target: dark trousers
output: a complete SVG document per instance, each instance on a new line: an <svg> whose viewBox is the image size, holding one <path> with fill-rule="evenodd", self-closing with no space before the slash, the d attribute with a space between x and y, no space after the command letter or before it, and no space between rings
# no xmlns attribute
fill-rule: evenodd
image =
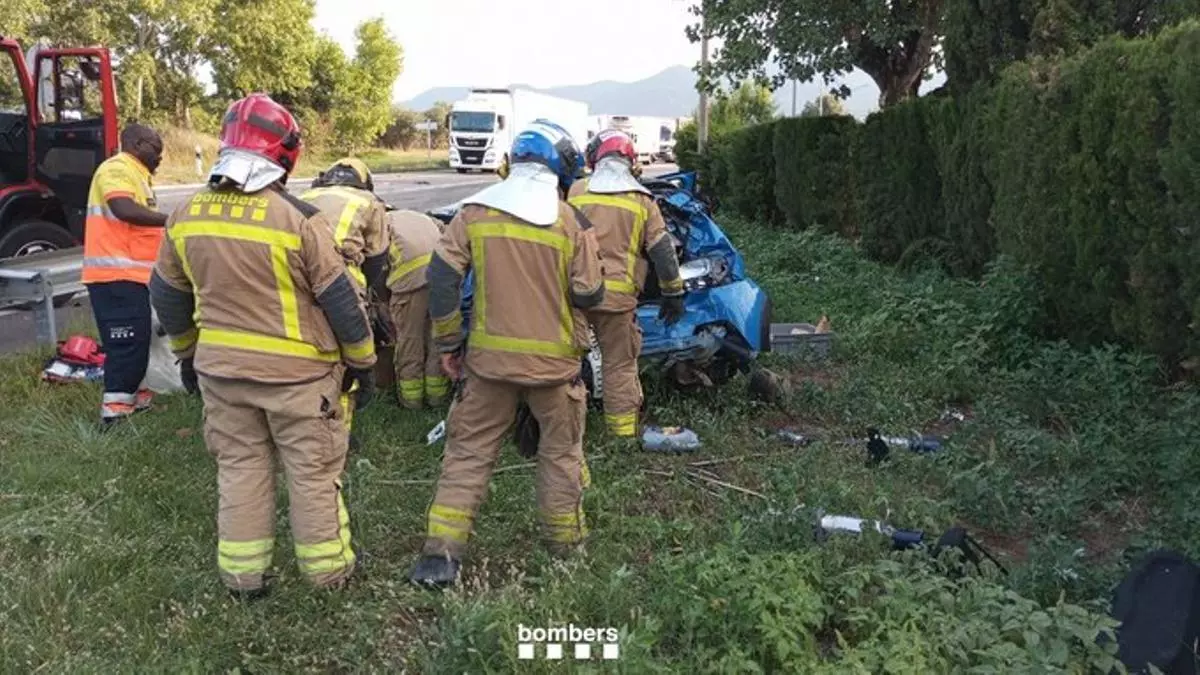
<svg viewBox="0 0 1200 675"><path fill-rule="evenodd" d="M151 311L148 286L132 281L111 282L87 284L91 305L105 354L104 375L104 393L136 393L147 372L151 339Z"/></svg>

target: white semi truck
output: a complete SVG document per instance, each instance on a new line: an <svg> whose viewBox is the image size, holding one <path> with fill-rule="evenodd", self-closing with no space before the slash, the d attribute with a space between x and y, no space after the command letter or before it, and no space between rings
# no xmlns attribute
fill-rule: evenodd
<svg viewBox="0 0 1200 675"><path fill-rule="evenodd" d="M453 104L448 120L449 138L449 165L461 174L471 170L494 171L500 167L513 142L515 135L536 119L543 118L554 122L567 130L582 149L587 143L590 118L588 104L521 89L500 89L479 88L471 90L467 97Z"/></svg>
<svg viewBox="0 0 1200 675"><path fill-rule="evenodd" d="M592 126L597 131L611 128L623 131L631 136L640 161L644 164L650 164L664 153L664 143L670 142L672 148L675 128L674 120L670 118L646 116L611 115L598 115L593 118Z"/></svg>

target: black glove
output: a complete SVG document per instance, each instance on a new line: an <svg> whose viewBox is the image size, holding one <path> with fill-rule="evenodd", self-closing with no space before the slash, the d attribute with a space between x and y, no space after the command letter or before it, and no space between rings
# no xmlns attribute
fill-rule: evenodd
<svg viewBox="0 0 1200 675"><path fill-rule="evenodd" d="M194 366L194 358L186 358L181 360L179 365L182 384L187 393L193 395L199 393L198 378Z"/></svg>
<svg viewBox="0 0 1200 675"><path fill-rule="evenodd" d="M661 301L658 319L664 321L668 326L676 323L685 315L684 300L683 295L677 295L673 296L664 296Z"/></svg>
<svg viewBox="0 0 1200 675"><path fill-rule="evenodd" d="M360 385L355 398L355 411L364 408L370 403L374 396L376 388L374 368L361 369L348 367L344 376L342 389L343 393L349 392L355 381Z"/></svg>

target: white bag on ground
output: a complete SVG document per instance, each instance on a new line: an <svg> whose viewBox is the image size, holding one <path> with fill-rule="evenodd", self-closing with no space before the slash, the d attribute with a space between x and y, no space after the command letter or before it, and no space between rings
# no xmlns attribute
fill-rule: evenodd
<svg viewBox="0 0 1200 675"><path fill-rule="evenodd" d="M181 380L177 359L171 349L169 340L156 315L152 309L152 329L148 368L141 388L148 389L158 394L167 394L185 391Z"/></svg>

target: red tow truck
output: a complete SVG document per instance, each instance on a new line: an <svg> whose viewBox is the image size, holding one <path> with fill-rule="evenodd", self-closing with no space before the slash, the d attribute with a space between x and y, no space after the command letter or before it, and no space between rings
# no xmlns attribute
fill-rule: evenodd
<svg viewBox="0 0 1200 675"><path fill-rule="evenodd" d="M27 55L15 40L0 37L0 224L0 260L81 245L91 179L97 167L118 150L117 105L111 60L107 49L99 47L73 48L32 48Z"/></svg>

